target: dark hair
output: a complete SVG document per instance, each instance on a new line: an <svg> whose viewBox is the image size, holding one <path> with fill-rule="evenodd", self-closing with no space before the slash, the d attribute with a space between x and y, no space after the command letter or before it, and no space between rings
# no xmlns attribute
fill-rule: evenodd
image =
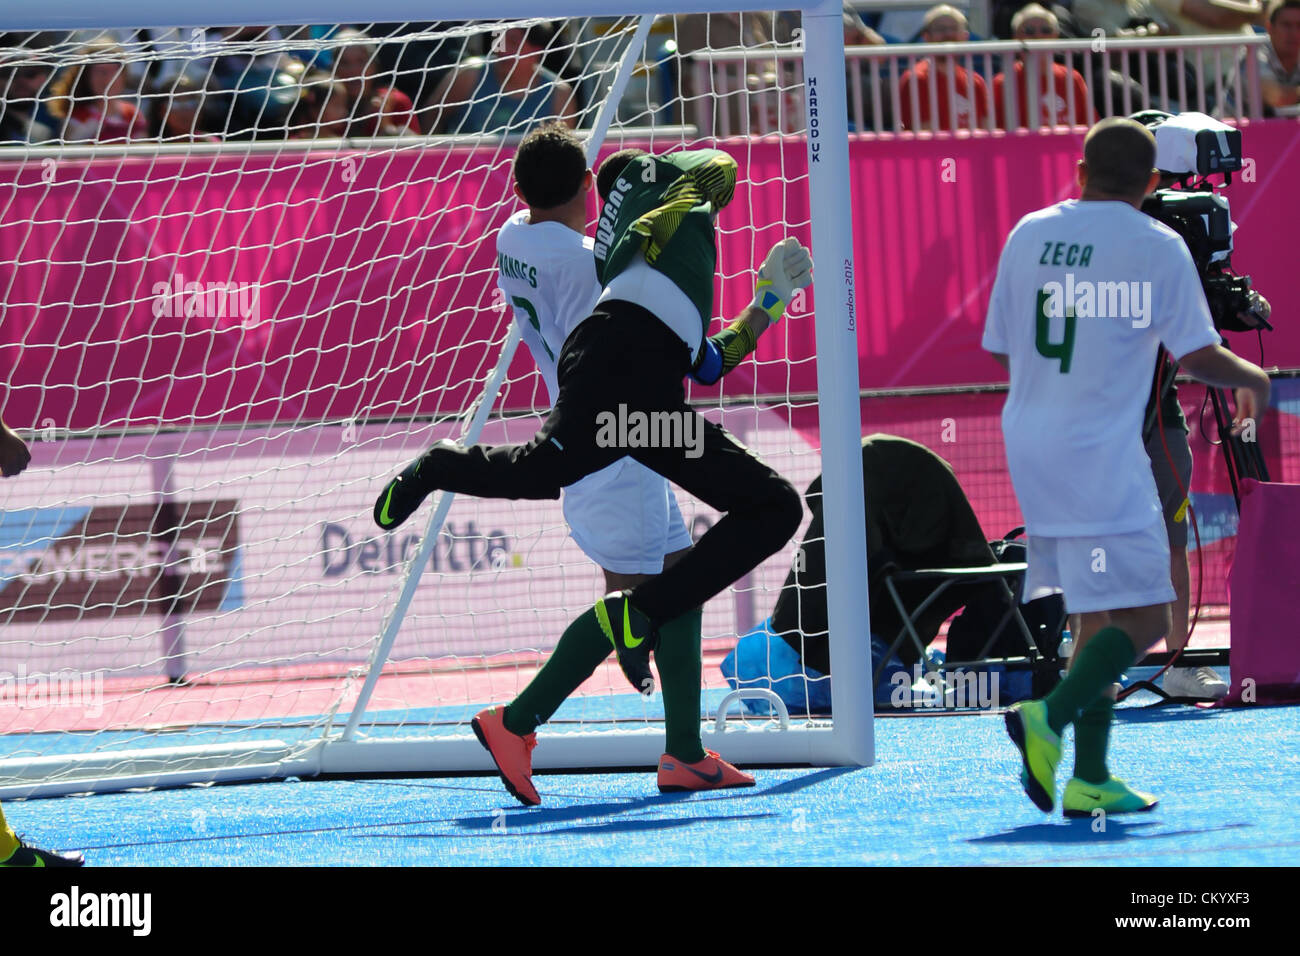
<svg viewBox="0 0 1300 956"><path fill-rule="evenodd" d="M556 121L534 128L520 143L513 164L514 178L526 202L531 207L543 210L554 208L574 198L580 189L587 166L584 145L576 134L561 122Z"/></svg>
<svg viewBox="0 0 1300 956"><path fill-rule="evenodd" d="M533 25L525 30L525 42L545 52L554 41L557 33L556 28L551 24L543 22Z"/></svg>
<svg viewBox="0 0 1300 956"><path fill-rule="evenodd" d="M1273 25L1281 11L1285 9L1300 9L1300 0L1274 0L1268 5L1266 18L1269 25Z"/></svg>
<svg viewBox="0 0 1300 956"><path fill-rule="evenodd" d="M1156 158L1156 144L1154 136L1145 126L1128 118L1112 117L1098 122L1087 134L1084 142L1083 159L1088 169L1088 188L1107 195L1130 196L1143 194L1154 170Z"/></svg>
<svg viewBox="0 0 1300 956"><path fill-rule="evenodd" d="M597 173L597 190L602 202L606 201L615 182L630 162L643 156L649 155L646 151L634 148L627 148L614 153L607 157L601 164Z"/></svg>

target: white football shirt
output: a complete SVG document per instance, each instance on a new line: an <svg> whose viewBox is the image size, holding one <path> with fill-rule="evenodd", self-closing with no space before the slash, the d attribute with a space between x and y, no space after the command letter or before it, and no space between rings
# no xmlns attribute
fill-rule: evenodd
<svg viewBox="0 0 1300 956"><path fill-rule="evenodd" d="M1130 532L1149 526L1162 515L1141 432L1158 347L1162 342L1177 359L1219 341L1189 252L1175 232L1124 202L1069 200L1025 216L1010 233L1000 259L983 336L984 349L1009 355L1010 391L1001 417L1009 470L1029 533L1042 536L1073 536Z"/></svg>
<svg viewBox="0 0 1300 956"><path fill-rule="evenodd" d="M601 292L593 252L594 240L554 221L529 224L527 209L513 215L499 230L497 238L498 285L514 315L514 320L543 377L552 406L558 396L557 363L563 343L573 329L590 315Z"/></svg>

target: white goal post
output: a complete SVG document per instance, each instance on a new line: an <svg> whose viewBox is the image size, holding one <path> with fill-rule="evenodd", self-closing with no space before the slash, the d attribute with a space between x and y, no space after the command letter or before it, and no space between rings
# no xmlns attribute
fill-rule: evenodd
<svg viewBox="0 0 1300 956"><path fill-rule="evenodd" d="M66 340L32 346L23 363L45 362L43 377L11 392L5 421L34 439L32 471L7 483L0 539L8 616L0 633L0 799L295 776L491 771L492 763L467 728L470 714L519 690L560 632L527 638L532 657L484 639L570 619L594 600L594 571L564 550L562 521L553 502L544 528L503 544L520 511L436 495L413 519L423 534L360 539L366 496L431 439L525 441L545 399L514 357L519 336L502 307L458 341L443 342L438 303L477 300L489 312L495 277L479 267L509 193L510 135L482 150L466 136L352 140L166 144L55 142L0 148L0 165L25 200L0 208L0 302L15 323L58 304ZM749 444L760 420L794 421L793 408L813 411L816 434L786 440L773 464L801 489L818 472L823 478L830 653L836 691L830 718L735 716L736 695L715 695L703 742L742 765L868 766L874 758L855 303L842 4L827 0L803 8L802 132L752 138L802 144L803 168L787 167L814 256L816 395L696 403ZM554 18L637 18L590 42L617 53L585 92L600 91L578 122L593 161L604 143L638 142L655 149L712 143L704 131L657 125L653 108L628 125L617 114L627 85L645 80L655 14L730 12L736 0L664 3L491 0L473 13L498 23ZM233 0L201 9L163 0L54 0L38 7L0 9L0 31L180 29L182 37L223 26L357 22L357 0ZM655 767L664 745L655 703L624 702L612 688L599 706L539 732L536 769ZM61 370L138 361L139 380L105 379L94 420L75 396L60 419ZM261 204L318 176L326 162L343 180L319 207L363 226L320 232L316 207L281 198L271 219ZM362 15L375 25L463 17L464 7L441 0L370 0ZM344 312L384 321L349 351L304 330ZM774 599L791 550L718 603ZM223 158L238 153L249 194L243 216L210 200L213 190L232 189ZM194 346L178 331L195 313L242 310ZM64 719L55 698L74 683L105 717ZM235 265L263 278L241 307L242 284L189 282ZM260 565L254 545L315 540L317 551ZM98 317L145 313L162 321L105 339ZM277 40L272 53L303 45L339 56L341 40ZM782 222L746 222L745 241L757 246ZM399 171L432 156L434 178L401 179ZM559 578L523 574L555 557L568 563ZM727 261L725 280L747 277L758 261ZM177 356L169 377L146 374L168 349ZM391 652L417 632L421 649L394 663ZM101 312L86 308L84 290L102 279ZM369 629L366 641L333 637L336 627ZM378 390L381 379L410 383L399 397ZM289 263L273 281L259 255ZM21 52L0 50L0 65L26 63ZM69 263L62 244L76 241L84 258ZM164 261L176 283L151 283ZM436 587L446 607L418 605ZM68 605L69 582L79 583L82 605ZM735 618L745 628L761 616L752 608ZM35 248L36 236L53 236L55 251ZM31 421L11 419L12 407L33 409ZM768 215L760 195L744 213ZM337 389L319 383L337 366ZM291 608L292 627L272 615ZM85 349L75 366L60 355ZM480 576L473 595L465 569Z"/></svg>

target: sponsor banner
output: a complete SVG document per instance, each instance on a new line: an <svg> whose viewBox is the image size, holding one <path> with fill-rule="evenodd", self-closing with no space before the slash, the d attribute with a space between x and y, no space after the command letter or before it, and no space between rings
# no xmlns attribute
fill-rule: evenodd
<svg viewBox="0 0 1300 956"><path fill-rule="evenodd" d="M433 498L402 528L387 534L373 525L373 501L385 481L432 441L460 433L458 425L423 426L417 434L395 434L379 427L325 426L294 431L243 429L236 444L221 431L190 430L184 436L35 443L33 465L9 486L0 532L4 640L0 642L0 672L102 671L107 678L146 675L219 675L242 667L339 675L367 660L399 596L407 564L418 551L434 504ZM394 646L391 659L484 665L508 653L549 651L568 624L603 592L602 577L569 537L558 501L500 501L460 497L452 504ZM712 414L803 490L819 470L819 457L781 417L751 409ZM770 614L798 538L737 587L717 597L706 607L705 637L732 639ZM515 442L532 437L540 418L490 422L483 436L488 443ZM678 500L693 537L709 529L718 515L679 491ZM159 486L169 488L170 510L159 507Z"/></svg>
<svg viewBox="0 0 1300 956"><path fill-rule="evenodd" d="M375 414L444 414L467 407L505 334L509 312L496 294L494 233L511 211L509 153L485 149L437 148L304 156L289 144L273 157L233 151L199 157L61 159L54 182L44 181L42 165L0 157L0 176L11 186L0 217L0 277L0 342L8 342L6 419L17 426L82 429L159 421L232 422L231 396L240 397L239 421L341 420L368 408ZM855 290L860 380L868 388L945 385L1006 380L978 343L1004 237L1025 213L1075 195L1080 134L1025 137L853 138L849 147L855 261L817 265ZM788 173L807 168L807 145L795 137L731 143L745 167L719 233L718 315L735 315L751 301L754 263L787 232L808 242L809 209L805 179ZM1236 225L1234 267L1252 276L1279 316L1295 314L1300 302L1286 242L1291 184L1296 178L1294 122L1253 122L1244 140L1250 168L1227 191ZM816 386L814 325L804 309L792 309L792 320L760 341L758 357L727 377L728 395L812 392ZM1266 337L1270 365L1300 366L1300 323L1281 322ZM528 408L539 392L526 355L514 362L505 407ZM111 184L113 217L87 217L82 210L88 183Z"/></svg>
<svg viewBox="0 0 1300 956"><path fill-rule="evenodd" d="M237 505L236 501L163 501L157 504L96 505L88 508L58 506L0 513L0 619L4 624L91 619L100 617L185 614L239 606L229 572L240 564Z"/></svg>

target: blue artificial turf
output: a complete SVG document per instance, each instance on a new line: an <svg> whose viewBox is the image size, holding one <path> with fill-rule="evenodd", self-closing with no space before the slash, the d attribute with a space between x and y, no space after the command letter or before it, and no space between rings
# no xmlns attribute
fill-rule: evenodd
<svg viewBox="0 0 1300 956"><path fill-rule="evenodd" d="M1145 710L1123 707L1113 737L1111 770L1162 798L1152 814L1072 822L1038 813L1017 785L1018 761L998 715L884 718L876 721L877 764L869 769L759 770L755 789L690 795L659 795L652 773L539 775L543 807L520 808L493 777L280 782L24 801L5 805L12 825L38 845L84 849L90 865L683 865L1038 865L1290 865L1300 845L1294 814L1300 803L1300 708L1221 710L1174 707ZM1059 783L1067 778L1072 754L1068 746Z"/></svg>

